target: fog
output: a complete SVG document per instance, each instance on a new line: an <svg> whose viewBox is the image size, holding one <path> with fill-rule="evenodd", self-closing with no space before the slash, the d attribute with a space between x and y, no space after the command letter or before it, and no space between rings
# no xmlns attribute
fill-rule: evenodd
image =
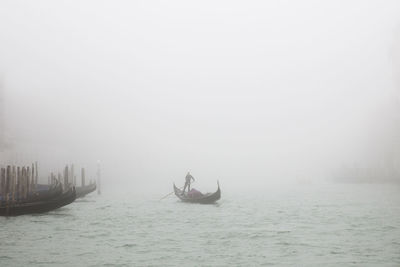
<svg viewBox="0 0 400 267"><path fill-rule="evenodd" d="M123 189L131 192L148 191L169 192L173 182L182 183L187 170L193 174L199 187L214 189L217 178L225 190L262 189L275 184L328 182L333 172L344 165L375 166L389 153L395 165L399 160L400 45L400 1L209 1L1 1L0 6L0 80L3 90L2 112L3 161L21 164L38 160L44 178L51 170L61 170L66 163L84 166L94 175L97 161L101 163L104 189Z"/></svg>

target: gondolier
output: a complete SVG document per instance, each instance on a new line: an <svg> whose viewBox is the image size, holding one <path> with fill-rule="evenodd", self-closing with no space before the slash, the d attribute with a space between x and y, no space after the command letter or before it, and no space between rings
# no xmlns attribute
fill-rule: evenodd
<svg viewBox="0 0 400 267"><path fill-rule="evenodd" d="M182 196L184 193L186 188L188 188L188 193L190 190L190 188L191 180L195 181L194 177L189 173L191 172L188 172L185 178L185 183L184 187L182 191Z"/></svg>

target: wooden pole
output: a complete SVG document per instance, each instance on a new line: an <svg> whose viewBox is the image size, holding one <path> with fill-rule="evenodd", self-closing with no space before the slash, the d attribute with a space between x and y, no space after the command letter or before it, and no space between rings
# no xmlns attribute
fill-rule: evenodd
<svg viewBox="0 0 400 267"><path fill-rule="evenodd" d="M84 187L85 185L85 170L83 167L81 170L81 186Z"/></svg>
<svg viewBox="0 0 400 267"><path fill-rule="evenodd" d="M65 191L68 185L68 181L69 173L68 164L65 168L64 173L64 185Z"/></svg>
<svg viewBox="0 0 400 267"><path fill-rule="evenodd" d="M6 195L5 193L7 204L8 202L10 197L11 187L11 167L12 166L8 165L6 171Z"/></svg>
<svg viewBox="0 0 400 267"><path fill-rule="evenodd" d="M38 182L38 163L36 160L35 165L35 186L37 186Z"/></svg>
<svg viewBox="0 0 400 267"><path fill-rule="evenodd" d="M26 167L25 174L25 198L27 198L29 193L30 187L29 189L30 177L30 168L28 167Z"/></svg>
<svg viewBox="0 0 400 267"><path fill-rule="evenodd" d="M27 188L27 197L32 190L31 185L31 171L29 165L27 168L27 182L26 180Z"/></svg>
<svg viewBox="0 0 400 267"><path fill-rule="evenodd" d="M101 174L100 163L98 160L97 167L97 192L100 196L101 192Z"/></svg>
<svg viewBox="0 0 400 267"><path fill-rule="evenodd" d="M21 169L18 165L17 170L17 197L18 202L21 198L22 194L21 184L22 185L21 173Z"/></svg>
<svg viewBox="0 0 400 267"><path fill-rule="evenodd" d="M15 202L15 197L16 193L15 195L16 189L16 168L15 164L12 168L12 186L11 190L12 194L12 202Z"/></svg>
<svg viewBox="0 0 400 267"><path fill-rule="evenodd" d="M0 189L0 193L2 197L2 200L6 199L5 198L5 188L6 172L5 168L1 168L1 174Z"/></svg>
<svg viewBox="0 0 400 267"><path fill-rule="evenodd" d="M32 163L31 172L32 170L31 177L31 187L30 187L32 192L36 191L35 180L35 168L34 163Z"/></svg>
<svg viewBox="0 0 400 267"><path fill-rule="evenodd" d="M25 199L26 197L26 168L24 167L22 167L22 172L21 176L22 175L21 180L22 184L21 182L21 199Z"/></svg>
<svg viewBox="0 0 400 267"><path fill-rule="evenodd" d="M74 170L74 164L71 164L71 176L70 174L71 178L71 182L75 187L76 183L76 182Z"/></svg>

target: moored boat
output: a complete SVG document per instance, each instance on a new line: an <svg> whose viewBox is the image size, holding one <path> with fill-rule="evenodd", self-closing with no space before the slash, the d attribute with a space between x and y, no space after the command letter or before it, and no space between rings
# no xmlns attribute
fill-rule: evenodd
<svg viewBox="0 0 400 267"><path fill-rule="evenodd" d="M25 203L10 203L0 207L0 216L14 216L27 214L42 213L57 209L73 202L76 198L76 192L74 186L67 191L59 196L46 201L40 201Z"/></svg>
<svg viewBox="0 0 400 267"><path fill-rule="evenodd" d="M77 198L81 198L85 196L90 193L91 193L96 190L96 183L91 183L93 184L85 185L87 186L76 187L76 196Z"/></svg>
<svg viewBox="0 0 400 267"><path fill-rule="evenodd" d="M30 194L27 199L20 201L20 203L28 203L40 201L47 201L57 197L61 196L62 192L63 192L61 183L57 183L57 184L46 187L42 185L42 188L40 188Z"/></svg>
<svg viewBox="0 0 400 267"><path fill-rule="evenodd" d="M20 204L25 203L29 203L41 201L47 201L57 197L61 195L63 191L62 192L62 187L61 183L57 183L57 184L49 186L50 185L38 185L36 189L36 190L33 191L28 193L26 197L23 197L18 194L18 192L15 193L14 198L15 199L10 202ZM3 206L7 204L7 202L4 198L3 196L0 196L1 201L0 202L0 206Z"/></svg>

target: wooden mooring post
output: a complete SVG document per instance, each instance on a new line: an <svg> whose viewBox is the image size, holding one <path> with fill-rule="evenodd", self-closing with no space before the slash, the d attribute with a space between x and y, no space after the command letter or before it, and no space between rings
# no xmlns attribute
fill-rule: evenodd
<svg viewBox="0 0 400 267"><path fill-rule="evenodd" d="M27 166L22 166L8 165L0 168L0 205L11 205L11 204L23 201L28 198L32 194L34 194L38 187L38 171L37 162L36 162ZM64 191L72 186L76 186L77 182L77 175L75 175L75 167L72 163L71 165L66 165L63 172L56 174L52 172L48 178L48 183L50 186L61 182ZM98 194L101 194L101 178L100 167L98 164L97 176L97 180L90 180L90 184L94 183L98 183ZM85 168L81 168L81 187L86 186L88 181L86 176L86 172Z"/></svg>
<svg viewBox="0 0 400 267"><path fill-rule="evenodd" d="M27 181L26 172L26 168L24 167L22 167L21 172L21 196L20 194L21 199L25 198L26 196L25 197L26 191L26 179Z"/></svg>
<svg viewBox="0 0 400 267"><path fill-rule="evenodd" d="M35 179L35 166L32 162L31 169L31 177L30 186L31 192L36 190Z"/></svg>
<svg viewBox="0 0 400 267"><path fill-rule="evenodd" d="M5 195L4 195L6 199L7 203L8 203L10 199L11 185L11 166L8 165L6 171L6 186L5 184L6 190Z"/></svg>
<svg viewBox="0 0 400 267"><path fill-rule="evenodd" d="M36 160L35 165L35 189L38 183L38 163Z"/></svg>
<svg viewBox="0 0 400 267"><path fill-rule="evenodd" d="M83 167L81 170L81 186L84 187L85 185L85 170Z"/></svg>
<svg viewBox="0 0 400 267"><path fill-rule="evenodd" d="M17 198L20 199L22 195L21 191L22 193L22 180L21 167L18 166L17 169L17 182L16 184Z"/></svg>
<svg viewBox="0 0 400 267"><path fill-rule="evenodd" d="M11 198L12 202L15 202L16 194L16 179L17 181L16 172L16 167L14 166L12 166L12 176L11 183L12 187L11 188Z"/></svg>
<svg viewBox="0 0 400 267"><path fill-rule="evenodd" d="M65 190L69 187L68 183L69 185L69 169L67 164L64 170L64 190Z"/></svg>
<svg viewBox="0 0 400 267"><path fill-rule="evenodd" d="M1 168L1 172L0 185L0 193L2 197L3 202L4 200L5 192L5 188L6 174L6 170L5 168Z"/></svg>
<svg viewBox="0 0 400 267"><path fill-rule="evenodd" d="M26 170L26 174L27 178L26 179L26 193L25 197L26 199L31 191L31 182L30 184L31 178L31 171L29 165Z"/></svg>
<svg viewBox="0 0 400 267"><path fill-rule="evenodd" d="M101 192L101 175L100 162L98 162L97 165L97 181L96 185L97 189L97 192L100 196Z"/></svg>
<svg viewBox="0 0 400 267"><path fill-rule="evenodd" d="M76 180L75 171L74 164L71 164L71 182L73 186L76 186Z"/></svg>

